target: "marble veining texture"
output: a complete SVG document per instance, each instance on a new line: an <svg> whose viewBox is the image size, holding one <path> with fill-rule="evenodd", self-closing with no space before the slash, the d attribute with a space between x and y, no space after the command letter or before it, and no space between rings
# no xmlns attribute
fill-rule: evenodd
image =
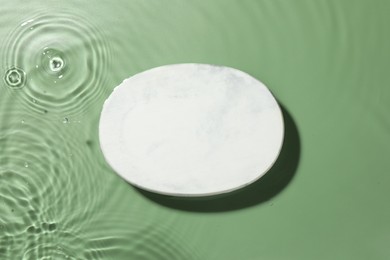
<svg viewBox="0 0 390 260"><path fill-rule="evenodd" d="M101 148L107 161L116 172L126 180L134 185L154 192L173 195L192 196L210 195L227 192L248 185L266 173L275 161L281 149L284 131L282 113L276 101L268 89L259 81L245 73L232 68L201 64L177 64L159 67L140 73L126 80L117 87L106 101L102 111L99 129Z"/></svg>

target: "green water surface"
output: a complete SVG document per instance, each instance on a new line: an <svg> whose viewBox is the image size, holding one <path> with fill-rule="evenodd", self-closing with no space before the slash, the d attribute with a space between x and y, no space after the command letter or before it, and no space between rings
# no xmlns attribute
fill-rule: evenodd
<svg viewBox="0 0 390 260"><path fill-rule="evenodd" d="M345 260L390 259L390 118L387 114L390 110L390 1L382 0L359 1L337 0L234 0L187 1L183 0L51 1L0 1L0 259L97 259L184 260L191 259L214 260L304 260L318 259ZM207 63L230 66L244 71L265 82L283 107L286 124L286 139L280 158L273 169L258 182L244 190L225 197L200 200L183 200L158 196L140 191L129 185L116 175L105 162L99 147L98 132L99 115L104 101L115 87L125 79L139 72L161 65L188 62Z"/></svg>

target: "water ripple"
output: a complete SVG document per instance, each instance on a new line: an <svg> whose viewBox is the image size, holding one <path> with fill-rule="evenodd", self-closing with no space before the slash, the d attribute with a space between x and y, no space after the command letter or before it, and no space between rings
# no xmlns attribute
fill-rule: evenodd
<svg viewBox="0 0 390 260"><path fill-rule="evenodd" d="M164 222L146 221L142 222L143 216L136 214L132 216L132 221L123 221L127 216L118 215L114 216L106 216L106 219L110 219L110 222L102 222L96 219L91 227L98 227L108 232L104 235L96 228L87 231L89 238L86 243L86 249L83 256L87 259L163 259L169 260L194 259L200 259L198 253L187 245L176 230L174 223L167 221L166 218Z"/></svg>
<svg viewBox="0 0 390 260"><path fill-rule="evenodd" d="M1 65L4 70L3 77L6 87L2 89L2 102L0 102L0 182L0 259L82 259L82 254L86 240L80 234L83 228L93 218L94 212L102 202L104 182L95 181L103 171L94 163L97 149L94 142L86 132L79 130L89 123L84 116L89 110L100 104L107 95L105 86L107 68L110 58L110 50L103 34L83 17L64 12L59 13L40 13L23 22L9 34L5 41L0 55L4 58Z"/></svg>
<svg viewBox="0 0 390 260"><path fill-rule="evenodd" d="M7 113L7 116L0 114L0 144L1 150L0 159L0 227L0 257L18 255L21 251L25 252L22 259L45 259L44 256L51 256L59 260L63 256L71 256L76 252L83 252L79 247L84 241L77 235L83 227L93 217L92 209L97 208L102 194L98 191L101 185L94 185L94 172L98 171L94 167L92 155L88 155L89 147L85 144L85 148L78 147L78 138L71 138L72 131L64 131L63 122L54 122L43 119L33 118L19 121L14 119L22 114L22 110ZM93 192L84 194L85 189ZM84 165L82 171L76 169L81 169L80 165Z"/></svg>
<svg viewBox="0 0 390 260"><path fill-rule="evenodd" d="M26 105L36 111L49 110L72 116L82 114L93 103L105 97L105 90L106 74L111 56L108 42L101 31L96 28L83 17L62 11L61 12L39 13L24 21L8 34L2 49L4 53L3 67L8 68L4 76L7 85L11 88L26 86L18 93L23 96ZM17 71L23 71L27 75L19 80Z"/></svg>

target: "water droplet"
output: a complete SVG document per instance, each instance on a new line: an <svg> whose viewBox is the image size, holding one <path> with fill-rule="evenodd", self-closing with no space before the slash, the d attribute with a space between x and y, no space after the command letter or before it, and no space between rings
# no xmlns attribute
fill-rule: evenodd
<svg viewBox="0 0 390 260"><path fill-rule="evenodd" d="M8 69L5 74L4 79L6 83L9 87L16 88L20 88L24 86L26 80L26 76L25 72L21 69L19 68L13 67L9 69Z"/></svg>
<svg viewBox="0 0 390 260"><path fill-rule="evenodd" d="M41 64L44 68L49 74L54 74L57 78L59 72L63 71L63 70L65 66L65 62L63 58L63 54L61 51L54 49L46 47L42 53L42 62Z"/></svg>
<svg viewBox="0 0 390 260"><path fill-rule="evenodd" d="M27 162L25 162L24 165L24 167L28 168L29 166Z"/></svg>
<svg viewBox="0 0 390 260"><path fill-rule="evenodd" d="M63 120L64 125L65 124L69 123L69 119L65 117Z"/></svg>
<svg viewBox="0 0 390 260"><path fill-rule="evenodd" d="M57 71L61 70L63 66L64 62L63 61L60 57L53 57L50 61L50 66L51 70L56 72Z"/></svg>
<svg viewBox="0 0 390 260"><path fill-rule="evenodd" d="M21 123L24 124L25 122L25 120L21 120Z"/></svg>

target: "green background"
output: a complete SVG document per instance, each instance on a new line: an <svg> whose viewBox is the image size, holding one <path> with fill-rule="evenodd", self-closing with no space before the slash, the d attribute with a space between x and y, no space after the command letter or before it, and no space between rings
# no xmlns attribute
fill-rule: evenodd
<svg viewBox="0 0 390 260"><path fill-rule="evenodd" d="M0 82L0 259L198 259L288 260L298 259L390 259L390 119L387 114L390 110L390 1L382 0L359 1L337 0L236 0L186 1L182 0L54 1L0 1L0 73L4 79L7 69L16 66L26 72L25 86L17 89L7 86L5 79ZM98 137L99 116L103 103L115 86L136 73L161 65L186 62L209 63L233 67L251 74L267 85L284 108L286 135L283 151L274 168L261 180L244 190L225 196L200 200L187 200L158 196L137 190L118 177L105 162L99 148ZM62 76L48 72L46 56L42 54L45 47L55 49L65 62Z"/></svg>

